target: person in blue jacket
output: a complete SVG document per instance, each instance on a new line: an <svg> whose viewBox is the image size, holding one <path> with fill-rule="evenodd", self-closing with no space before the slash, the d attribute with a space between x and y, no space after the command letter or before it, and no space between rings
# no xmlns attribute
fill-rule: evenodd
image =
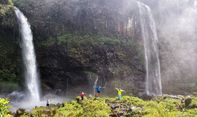
<svg viewBox="0 0 197 117"><path fill-rule="evenodd" d="M96 95L94 96L99 97L103 88L102 87L97 85L95 88L96 92Z"/></svg>

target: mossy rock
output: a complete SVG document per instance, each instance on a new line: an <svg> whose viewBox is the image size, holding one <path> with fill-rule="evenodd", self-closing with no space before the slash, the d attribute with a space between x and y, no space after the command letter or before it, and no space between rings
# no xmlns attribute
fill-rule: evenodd
<svg viewBox="0 0 197 117"><path fill-rule="evenodd" d="M17 117L29 117L31 115L27 112L26 111L26 110L22 108L19 108L16 112L14 116Z"/></svg>
<svg viewBox="0 0 197 117"><path fill-rule="evenodd" d="M54 117L57 112L57 110L58 106L53 106L51 107L37 107L33 109L31 115L34 117Z"/></svg>
<svg viewBox="0 0 197 117"><path fill-rule="evenodd" d="M192 102L192 98L190 97L186 97L184 101L185 105L185 107L188 107Z"/></svg>

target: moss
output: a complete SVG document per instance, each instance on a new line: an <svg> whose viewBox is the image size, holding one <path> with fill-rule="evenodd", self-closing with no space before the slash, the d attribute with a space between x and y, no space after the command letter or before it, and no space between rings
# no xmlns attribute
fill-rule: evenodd
<svg viewBox="0 0 197 117"><path fill-rule="evenodd" d="M93 100L95 99L89 99L91 100L86 100L82 102L82 106L84 111L82 115L82 117L109 117L110 112L111 112L110 108L105 102L105 100L101 99Z"/></svg>
<svg viewBox="0 0 197 117"><path fill-rule="evenodd" d="M195 109L187 109L185 112L181 113L184 117L196 117L197 115L197 108L193 108Z"/></svg>
<svg viewBox="0 0 197 117"><path fill-rule="evenodd" d="M55 117L63 116L70 117L78 117L82 115L83 114L83 110L82 106L75 101L71 101L73 102L68 102L64 103L64 106L58 109L56 114Z"/></svg>
<svg viewBox="0 0 197 117"><path fill-rule="evenodd" d="M197 108L197 97L193 97L191 98L192 100L189 106L187 107L190 108Z"/></svg>
<svg viewBox="0 0 197 117"><path fill-rule="evenodd" d="M142 100L142 99L135 97L128 96L124 96L122 101L127 102L125 103L129 103L135 106L142 107L145 105L145 101Z"/></svg>
<svg viewBox="0 0 197 117"><path fill-rule="evenodd" d="M145 108L144 115L144 117L172 117L177 116L179 112L177 111L179 110L174 110L171 108L177 108L172 104L168 104L165 102L158 102L160 103L153 101L149 101L147 102L146 103L146 104L144 108ZM171 107L172 106L174 107Z"/></svg>

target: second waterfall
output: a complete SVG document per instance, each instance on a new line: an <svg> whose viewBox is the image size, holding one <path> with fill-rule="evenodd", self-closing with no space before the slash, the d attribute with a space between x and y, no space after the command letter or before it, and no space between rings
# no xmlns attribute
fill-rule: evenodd
<svg viewBox="0 0 197 117"><path fill-rule="evenodd" d="M40 88L39 77L37 69L36 59L33 42L33 38L31 28L29 23L27 19L24 15L19 9L15 7L15 13L17 17L19 25L21 35L22 41L21 39L22 52L25 70L25 76L27 91L29 99L36 101L40 101Z"/></svg>
<svg viewBox="0 0 197 117"><path fill-rule="evenodd" d="M140 21L141 27L142 37L144 41L145 60L146 66L146 94L151 96L162 95L161 74L160 76L160 63L159 54L158 43L158 39L155 22L150 8L146 5L144 3L138 2L139 11L140 17Z"/></svg>

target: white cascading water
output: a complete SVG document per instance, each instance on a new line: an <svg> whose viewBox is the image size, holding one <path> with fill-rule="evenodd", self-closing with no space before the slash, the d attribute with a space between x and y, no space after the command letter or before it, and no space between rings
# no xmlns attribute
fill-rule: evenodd
<svg viewBox="0 0 197 117"><path fill-rule="evenodd" d="M93 90L94 92L94 97L96 93L95 89L97 86L98 80L98 76L97 76L94 82Z"/></svg>
<svg viewBox="0 0 197 117"><path fill-rule="evenodd" d="M138 2L137 3L139 8L140 20L141 29L142 33L142 37L144 41L145 60L146 68L146 94L150 96L157 96L162 95L161 74L160 76L160 62L159 57L158 42L158 38L156 29L156 25L153 17L151 9L146 5L144 3Z"/></svg>
<svg viewBox="0 0 197 117"><path fill-rule="evenodd" d="M27 19L24 15L19 9L15 7L15 13L17 17L20 28L21 37L22 37L21 43L22 47L22 52L25 69L25 75L26 85L28 93L28 96L35 101L40 101L40 88L38 72L37 71L36 58L34 50L33 39L31 28L29 23Z"/></svg>

